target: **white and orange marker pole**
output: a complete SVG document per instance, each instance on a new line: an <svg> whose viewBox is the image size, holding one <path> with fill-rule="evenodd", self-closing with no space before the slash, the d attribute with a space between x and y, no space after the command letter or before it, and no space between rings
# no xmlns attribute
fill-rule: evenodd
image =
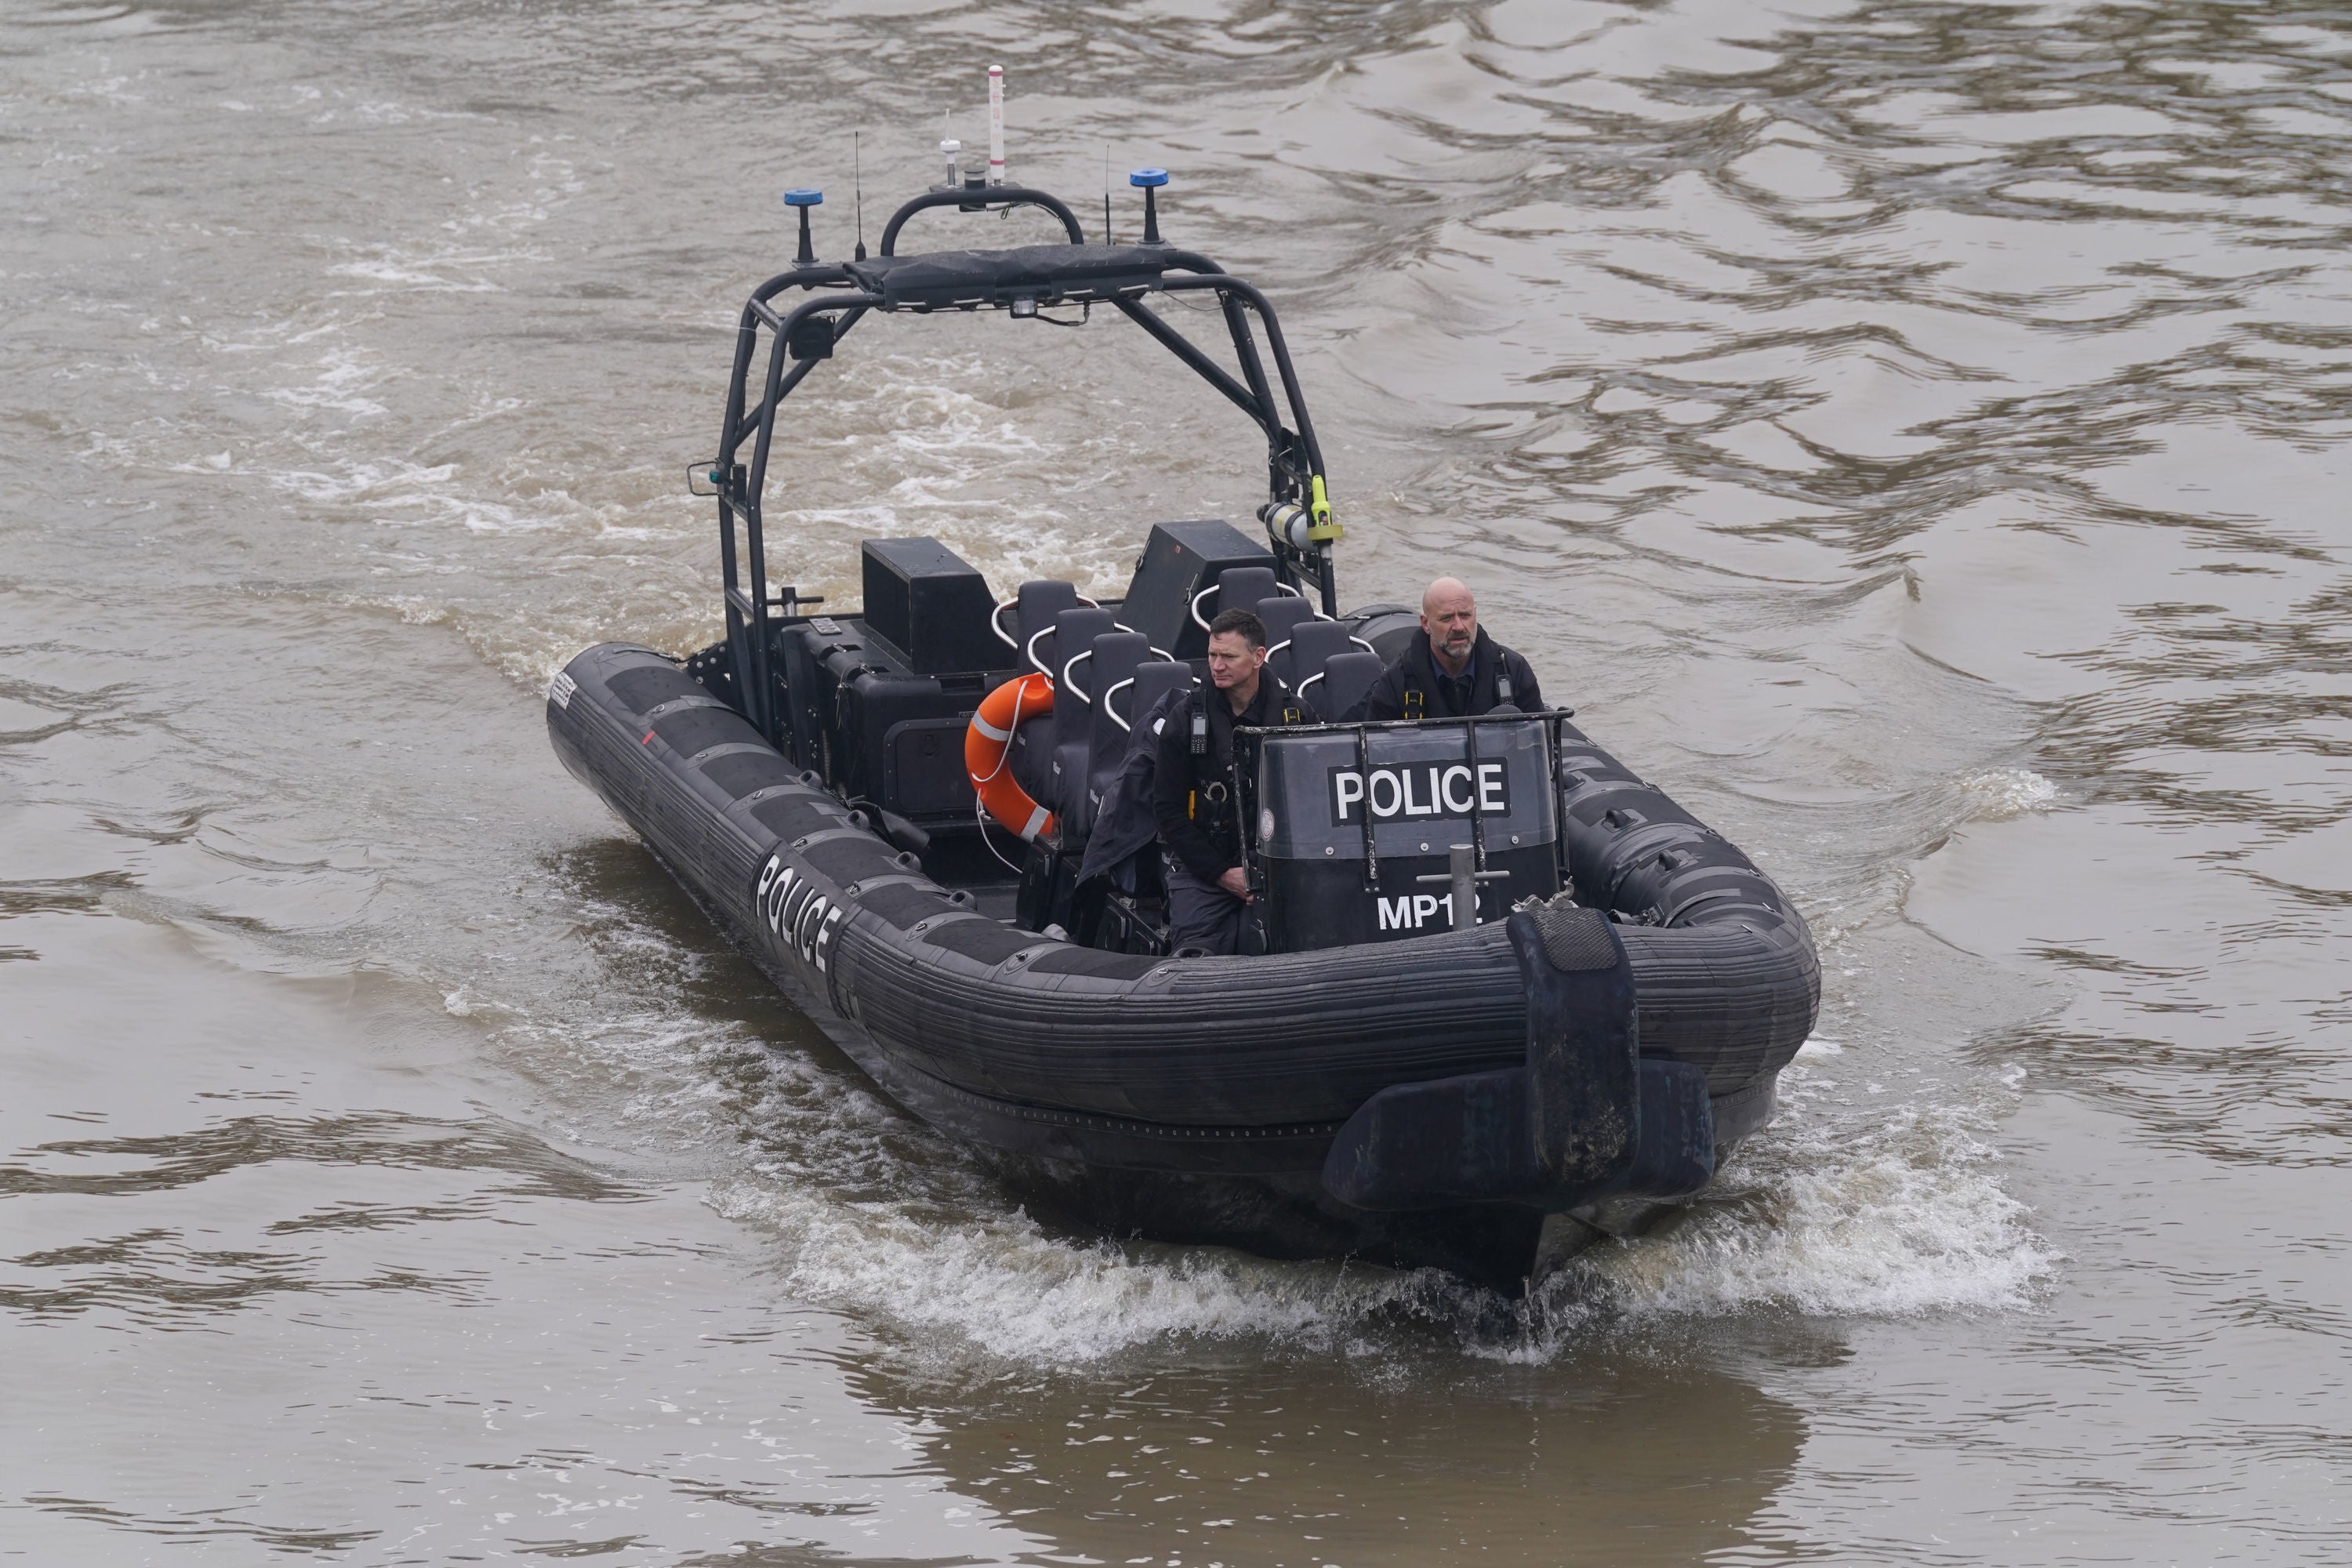
<svg viewBox="0 0 2352 1568"><path fill-rule="evenodd" d="M1002 66L989 67L989 120L990 143L988 183L992 186L1005 184L1005 153L1003 96L1003 71Z"/></svg>

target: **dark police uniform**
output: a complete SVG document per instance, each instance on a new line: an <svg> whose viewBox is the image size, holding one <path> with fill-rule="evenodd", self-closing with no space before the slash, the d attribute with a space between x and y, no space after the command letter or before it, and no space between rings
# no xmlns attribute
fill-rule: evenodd
<svg viewBox="0 0 2352 1568"><path fill-rule="evenodd" d="M1535 673L1524 657L1493 641L1483 626L1477 631L1468 664L1460 677L1450 676L1436 663L1426 630L1416 630L1411 646L1382 675L1367 696L1362 718L1372 721L1482 716L1506 702L1527 712L1538 711L1543 705Z"/></svg>
<svg viewBox="0 0 2352 1568"><path fill-rule="evenodd" d="M1247 707L1236 715L1223 693L1206 684L1178 699L1160 731L1153 788L1154 810L1164 843L1172 946L1200 945L1219 955L1238 951L1247 906L1217 884L1222 873L1244 862L1244 847L1234 794L1234 728L1320 722L1308 703L1288 691L1270 672L1262 671L1258 691ZM1207 721L1195 751L1194 714L1203 710Z"/></svg>

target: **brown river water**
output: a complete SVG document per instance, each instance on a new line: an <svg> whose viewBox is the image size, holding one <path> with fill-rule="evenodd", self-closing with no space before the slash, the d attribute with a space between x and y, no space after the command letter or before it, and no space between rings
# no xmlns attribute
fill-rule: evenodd
<svg viewBox="0 0 2352 1568"><path fill-rule="evenodd" d="M2352 530L2343 501L2352 407L2352 15L2326 5L1651 0L784 5L656 0L197 0L161 5L20 3L0 16L0 1558L34 1563L2339 1563L2352 1559ZM1104 167L1169 166L1168 233L1261 281L1285 310L1344 516L1343 598L1402 597L1452 569L1591 731L1756 854L1814 922L1826 995L1780 1112L1681 1225L1589 1258L1519 1304L1433 1276L1090 1240L1033 1221L967 1153L897 1114L758 977L548 751L542 684L591 640L695 647L717 626L715 528L684 474L712 446L739 301L791 254L782 189L820 184L819 250L847 253L862 163L869 244L948 131L979 144L987 62L1008 67L1013 169L1098 218ZM1003 319L871 321L802 398L772 497L780 577L844 598L862 535L936 533L1007 585L1044 571L1115 585L1153 517L1248 515L1263 451L1240 418L1120 321L1061 333ZM1033 220L930 216L935 244L1037 238Z"/></svg>

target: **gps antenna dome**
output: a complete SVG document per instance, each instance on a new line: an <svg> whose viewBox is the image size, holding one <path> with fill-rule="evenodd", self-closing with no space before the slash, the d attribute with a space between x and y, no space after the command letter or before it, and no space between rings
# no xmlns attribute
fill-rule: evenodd
<svg viewBox="0 0 2352 1568"><path fill-rule="evenodd" d="M1158 189L1170 184L1170 175L1166 170L1160 168L1143 168L1131 172L1129 177L1130 185L1143 189L1146 200L1145 226L1142 243L1148 245L1164 245L1158 226L1156 195Z"/></svg>
<svg viewBox="0 0 2352 1568"><path fill-rule="evenodd" d="M797 210L799 217L798 253L795 258L797 264L806 265L814 263L810 215L810 209L823 201L822 190L813 188L795 188L786 192L782 199L788 206Z"/></svg>

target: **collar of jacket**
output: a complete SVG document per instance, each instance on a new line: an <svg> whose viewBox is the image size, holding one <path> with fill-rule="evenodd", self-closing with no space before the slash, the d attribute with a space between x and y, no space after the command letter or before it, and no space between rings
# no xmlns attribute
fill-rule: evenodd
<svg viewBox="0 0 2352 1568"><path fill-rule="evenodd" d="M1196 689L1210 704L1210 711L1220 714L1228 725L1251 725L1263 727L1266 721L1265 715L1278 709L1281 700L1289 695L1289 689L1269 670L1262 671L1258 688L1250 703L1239 711L1234 710L1223 691L1207 683Z"/></svg>
<svg viewBox="0 0 2352 1568"><path fill-rule="evenodd" d="M1431 637L1425 629L1416 628L1414 648L1422 666L1431 673L1433 680L1459 680L1475 686L1482 659L1489 655L1494 645L1486 626L1482 623L1475 633L1470 657L1459 677L1449 675L1436 658Z"/></svg>

